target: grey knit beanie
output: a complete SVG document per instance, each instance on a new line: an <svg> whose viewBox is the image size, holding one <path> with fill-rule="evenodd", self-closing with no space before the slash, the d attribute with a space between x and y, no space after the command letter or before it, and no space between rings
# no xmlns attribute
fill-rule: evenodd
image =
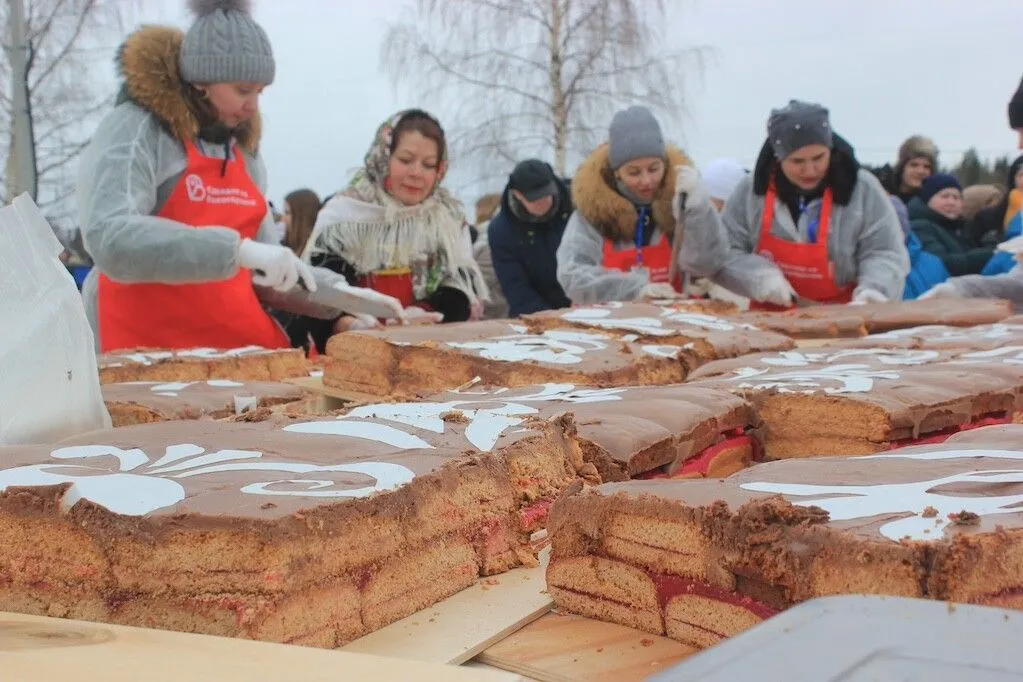
<svg viewBox="0 0 1023 682"><path fill-rule="evenodd" d="M800 148L814 144L819 144L831 148L833 142L828 109L818 104L791 100L784 108L772 110L767 125L769 141L777 159L782 160Z"/></svg>
<svg viewBox="0 0 1023 682"><path fill-rule="evenodd" d="M249 0L189 0L189 7L197 17L186 34L179 54L179 68L182 78L187 82L195 84L233 82L250 82L270 85L275 78L275 63L267 33L251 18Z"/></svg>
<svg viewBox="0 0 1023 682"><path fill-rule="evenodd" d="M660 127L655 117L648 108L641 106L632 106L615 114L609 128L609 155L612 168L617 169L632 160L649 157L663 158L665 154L665 146Z"/></svg>

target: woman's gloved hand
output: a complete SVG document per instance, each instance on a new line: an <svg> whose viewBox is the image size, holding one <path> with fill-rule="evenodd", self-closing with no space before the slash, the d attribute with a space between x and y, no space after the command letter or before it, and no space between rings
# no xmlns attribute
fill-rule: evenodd
<svg viewBox="0 0 1023 682"><path fill-rule="evenodd" d="M289 248L278 245L265 244L249 239L243 239L239 247L238 260L241 267L254 271L253 280L254 284L283 292L291 291L301 280L307 291L314 292L317 288L311 268Z"/></svg>

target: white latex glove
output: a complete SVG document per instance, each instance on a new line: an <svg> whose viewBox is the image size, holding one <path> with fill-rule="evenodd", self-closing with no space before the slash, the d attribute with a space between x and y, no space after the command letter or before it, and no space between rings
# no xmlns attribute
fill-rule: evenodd
<svg viewBox="0 0 1023 682"><path fill-rule="evenodd" d="M709 198L702 184L700 173L696 167L689 165L676 166L676 195L681 194L687 195L687 204L693 204Z"/></svg>
<svg viewBox="0 0 1023 682"><path fill-rule="evenodd" d="M919 296L917 300L923 300L937 298L957 297L960 295L953 284L949 282L943 282L933 287L920 296Z"/></svg>
<svg viewBox="0 0 1023 682"><path fill-rule="evenodd" d="M254 272L253 283L259 286L268 287L281 292L291 291L301 280L309 292L315 292L317 287L310 266L303 261L289 248L278 245L265 244L248 239L243 239L239 247L239 265Z"/></svg>
<svg viewBox="0 0 1023 682"><path fill-rule="evenodd" d="M885 303L890 301L885 295L874 289L867 287L857 288L854 292L850 305L862 305L872 303Z"/></svg>
<svg viewBox="0 0 1023 682"><path fill-rule="evenodd" d="M640 299L673 299L678 297L678 293L669 283L647 283L640 292Z"/></svg>
<svg viewBox="0 0 1023 682"><path fill-rule="evenodd" d="M394 320L389 320L387 324L432 324L441 323L444 318L444 314L437 312L429 312L418 306L410 306L404 309L402 318Z"/></svg>
<svg viewBox="0 0 1023 682"><path fill-rule="evenodd" d="M764 277L757 283L758 295L755 300L765 303L786 307L792 306L797 295L785 276L778 269Z"/></svg>

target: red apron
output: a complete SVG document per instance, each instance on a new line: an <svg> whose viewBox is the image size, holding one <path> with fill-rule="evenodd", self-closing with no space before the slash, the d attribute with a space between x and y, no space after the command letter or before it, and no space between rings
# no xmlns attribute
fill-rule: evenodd
<svg viewBox="0 0 1023 682"><path fill-rule="evenodd" d="M773 180L766 194L758 247L756 253L770 260L776 264L800 298L824 304L845 304L851 301L854 285L839 287L834 278L834 265L830 260L828 252L828 239L833 198L831 188L826 189L823 196L817 238L814 243L797 243L775 237L771 233L777 196ZM766 303L751 301L750 308L754 310L784 310L785 308Z"/></svg>
<svg viewBox="0 0 1023 682"><path fill-rule="evenodd" d="M628 272L639 265L648 269L650 283L664 283L669 281L672 255L672 247L668 240L662 237L658 243L645 247L616 250L612 241L605 239L604 243L602 265L606 268ZM681 273L677 273L671 284L678 292L682 291Z"/></svg>
<svg viewBox="0 0 1023 682"><path fill-rule="evenodd" d="M98 294L98 320L102 352L139 347L178 349L205 347L225 349L254 345L269 348L286 348L291 344L283 331L262 308L253 288L250 270L241 268L230 279L193 284L118 283L100 274ZM242 238L255 239L267 211L266 200L247 173L242 155L235 146L230 162L202 155L191 141L186 145L187 167L167 201L156 215L198 229L210 226L228 227L237 231Z"/></svg>

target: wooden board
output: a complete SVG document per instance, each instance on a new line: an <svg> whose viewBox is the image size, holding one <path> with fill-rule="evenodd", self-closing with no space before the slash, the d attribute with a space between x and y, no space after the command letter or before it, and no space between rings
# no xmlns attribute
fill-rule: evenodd
<svg viewBox="0 0 1023 682"><path fill-rule="evenodd" d="M385 396L349 391L345 391L326 386L323 382L322 376L286 379L282 381L301 387L311 393L322 397L324 407L328 410L338 409L354 404L367 404L389 402Z"/></svg>
<svg viewBox="0 0 1023 682"><path fill-rule="evenodd" d="M194 682L205 680L224 682L333 682L340 680L394 680L432 682L447 680L458 682L509 682L521 680L520 676L509 672L428 664L320 649L39 617L0 612L0 679L12 682L51 682L55 680L102 680L106 682Z"/></svg>
<svg viewBox="0 0 1023 682"><path fill-rule="evenodd" d="M342 647L344 651L373 654L436 663L464 663L488 647L531 622L550 612L553 605L545 590L545 570L548 551L541 555L541 566L529 569L519 569L487 578L441 602Z"/></svg>
<svg viewBox="0 0 1023 682"><path fill-rule="evenodd" d="M670 639L649 634L622 626L570 615L551 613L487 649L476 660L544 682L625 682L644 679L676 664L694 654L697 650Z"/></svg>

